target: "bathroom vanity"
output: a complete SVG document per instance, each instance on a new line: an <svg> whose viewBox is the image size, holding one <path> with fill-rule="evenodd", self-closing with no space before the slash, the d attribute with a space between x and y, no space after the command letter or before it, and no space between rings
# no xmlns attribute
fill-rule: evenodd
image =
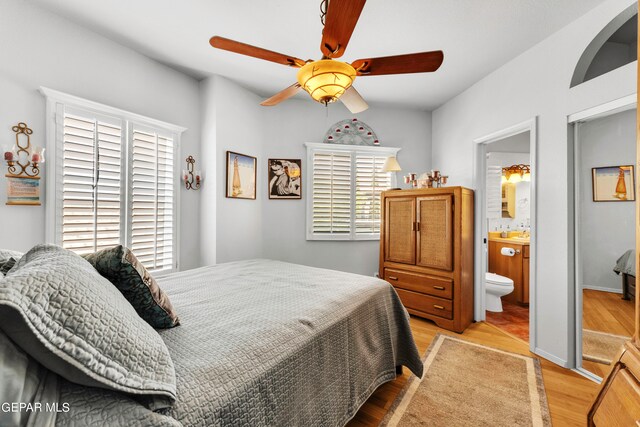
<svg viewBox="0 0 640 427"><path fill-rule="evenodd" d="M506 238L500 237L500 233L496 232L489 232L488 246L489 272L510 278L514 283L514 292L502 297L502 300L523 305L529 304L529 284L530 262L530 247L529 238L523 238L518 235L521 233L510 232ZM512 256L504 255L503 252L508 252L513 254ZM512 249L512 251L503 251L503 248Z"/></svg>

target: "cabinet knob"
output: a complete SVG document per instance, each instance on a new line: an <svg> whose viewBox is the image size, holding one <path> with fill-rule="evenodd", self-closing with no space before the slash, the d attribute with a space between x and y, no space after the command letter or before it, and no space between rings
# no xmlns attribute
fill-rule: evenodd
<svg viewBox="0 0 640 427"><path fill-rule="evenodd" d="M398 277L392 276L387 277L391 280L397 281L398 279Z"/></svg>
<svg viewBox="0 0 640 427"><path fill-rule="evenodd" d="M439 290L444 290L446 289L442 286L433 286L434 289Z"/></svg>
<svg viewBox="0 0 640 427"><path fill-rule="evenodd" d="M434 306L433 304L434 308L441 310L442 310L446 309L444 307L440 305L434 304Z"/></svg>

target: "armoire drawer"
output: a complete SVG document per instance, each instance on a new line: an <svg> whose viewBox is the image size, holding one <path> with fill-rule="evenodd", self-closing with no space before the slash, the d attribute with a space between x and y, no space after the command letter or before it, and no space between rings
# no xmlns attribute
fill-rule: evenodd
<svg viewBox="0 0 640 427"><path fill-rule="evenodd" d="M600 402L593 416L593 422L596 427L603 427L613 425L625 426L627 425L631 426L636 424L640 418L640 384L628 369L623 368L617 371L611 379L607 392Z"/></svg>
<svg viewBox="0 0 640 427"><path fill-rule="evenodd" d="M422 312L448 319L453 319L453 304L451 300L433 297L424 294L397 288L395 289L405 307L411 309L418 310Z"/></svg>
<svg viewBox="0 0 640 427"><path fill-rule="evenodd" d="M453 283L450 279L434 277L416 273L393 269L386 268L384 271L384 279L390 283L395 287L447 299L452 299L453 295Z"/></svg>

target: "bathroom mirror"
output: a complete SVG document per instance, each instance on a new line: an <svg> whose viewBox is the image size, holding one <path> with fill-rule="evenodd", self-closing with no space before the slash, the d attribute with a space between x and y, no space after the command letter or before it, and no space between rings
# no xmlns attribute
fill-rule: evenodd
<svg viewBox="0 0 640 427"><path fill-rule="evenodd" d="M510 182L502 183L502 218L516 218L516 185Z"/></svg>

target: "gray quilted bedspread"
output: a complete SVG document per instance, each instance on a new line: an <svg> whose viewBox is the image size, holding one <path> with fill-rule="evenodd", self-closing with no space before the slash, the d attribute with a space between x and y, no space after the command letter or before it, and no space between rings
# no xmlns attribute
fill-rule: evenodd
<svg viewBox="0 0 640 427"><path fill-rule="evenodd" d="M410 330L407 314L390 284L376 278L267 260L252 260L223 264L179 273L160 279L159 283L169 296L181 319L181 325L175 328L159 331L173 358L177 380L177 401L167 415L186 426L342 426L355 414L361 405L379 385L394 378L396 365L405 365L417 375L421 375L423 367ZM63 388L61 398L77 409L94 405L105 408L105 415L114 424L149 425L170 423L138 405L113 393L96 390L86 393ZM97 424L101 413L86 409L79 420L71 410L68 416L59 417L60 424ZM120 403L107 404L117 397Z"/></svg>

